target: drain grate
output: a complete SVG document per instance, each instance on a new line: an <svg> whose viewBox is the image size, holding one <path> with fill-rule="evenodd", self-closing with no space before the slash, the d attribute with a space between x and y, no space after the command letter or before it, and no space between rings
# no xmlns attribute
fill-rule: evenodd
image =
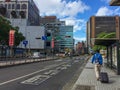
<svg viewBox="0 0 120 90"><path fill-rule="evenodd" d="M83 85L78 85L75 90L95 90L95 86Z"/></svg>

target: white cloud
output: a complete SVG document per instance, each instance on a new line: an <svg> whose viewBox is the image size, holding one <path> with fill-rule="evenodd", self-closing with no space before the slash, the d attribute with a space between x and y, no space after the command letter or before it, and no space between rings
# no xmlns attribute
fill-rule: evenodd
<svg viewBox="0 0 120 90"><path fill-rule="evenodd" d="M43 16L48 16L53 15L57 16L57 18L61 19L59 20L64 20L66 23L66 25L73 25L74 27L73 31L76 32L80 30L87 30L85 29L86 27L86 21L81 19L76 19L75 16L77 16L78 13L83 13L88 10L90 9L90 7L86 5L81 1L83 0L74 0L73 2L69 1L67 4L66 0L62 1L63 0L34 0L38 7L40 11L40 15ZM83 41L87 38L82 38L74 37L75 41Z"/></svg>
<svg viewBox="0 0 120 90"><path fill-rule="evenodd" d="M57 17L62 18L60 17L71 16L75 16L79 13L84 13L84 11L89 9L90 8L81 1L82 0L77 0L73 2L69 1L71 2L66 3L66 1L56 0L43 0L37 1L39 0L34 0L38 7L40 11L40 15L44 16L45 15L57 15Z"/></svg>
<svg viewBox="0 0 120 90"><path fill-rule="evenodd" d="M83 41L86 41L86 38L84 37L80 38L82 37L74 37L75 41L75 43Z"/></svg>
<svg viewBox="0 0 120 90"><path fill-rule="evenodd" d="M98 9L98 13L97 11L96 16L105 16L112 15L114 11L109 9L106 7L100 7L102 8Z"/></svg>
<svg viewBox="0 0 120 90"><path fill-rule="evenodd" d="M109 16L116 15L120 15L120 7L114 8L116 9L111 9L106 7L103 7L99 8L96 14L96 16Z"/></svg>
<svg viewBox="0 0 120 90"><path fill-rule="evenodd" d="M80 30L85 30L86 26L86 21L82 19L69 18L63 18L65 19L60 19L66 21L66 25L73 25L74 27L73 28L73 32L76 32Z"/></svg>

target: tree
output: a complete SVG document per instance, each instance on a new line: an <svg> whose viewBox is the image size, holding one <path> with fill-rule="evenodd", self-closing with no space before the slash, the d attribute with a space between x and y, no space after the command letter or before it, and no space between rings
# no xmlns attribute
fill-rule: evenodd
<svg viewBox="0 0 120 90"><path fill-rule="evenodd" d="M9 31L11 30L15 30L15 46L18 46L22 40L26 39L25 38L22 34L23 33L17 32L19 31L19 27L13 27L11 24L11 22L2 16L0 16L0 44L5 45L9 45Z"/></svg>
<svg viewBox="0 0 120 90"><path fill-rule="evenodd" d="M102 32L96 36L98 37L96 38L115 38L116 37L116 33L114 32L109 33L103 32ZM94 51L102 49L105 50L106 48L106 46L98 45L94 45L93 49Z"/></svg>

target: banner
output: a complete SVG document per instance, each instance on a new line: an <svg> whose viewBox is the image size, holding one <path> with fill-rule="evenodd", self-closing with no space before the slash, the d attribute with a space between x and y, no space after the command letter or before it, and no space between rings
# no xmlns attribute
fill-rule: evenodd
<svg viewBox="0 0 120 90"><path fill-rule="evenodd" d="M54 38L52 38L52 40L51 45L52 43L51 47L54 48Z"/></svg>
<svg viewBox="0 0 120 90"><path fill-rule="evenodd" d="M14 44L14 37L15 31L14 30L10 30L9 35L9 46L13 46Z"/></svg>

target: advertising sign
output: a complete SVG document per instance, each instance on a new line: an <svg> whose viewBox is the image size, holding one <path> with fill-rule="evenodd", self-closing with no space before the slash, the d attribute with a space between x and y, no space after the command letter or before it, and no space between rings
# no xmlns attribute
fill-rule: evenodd
<svg viewBox="0 0 120 90"><path fill-rule="evenodd" d="M51 47L54 48L54 39L52 37Z"/></svg>
<svg viewBox="0 0 120 90"><path fill-rule="evenodd" d="M10 30L9 35L9 46L13 46L14 44L14 37L15 31L14 30Z"/></svg>

